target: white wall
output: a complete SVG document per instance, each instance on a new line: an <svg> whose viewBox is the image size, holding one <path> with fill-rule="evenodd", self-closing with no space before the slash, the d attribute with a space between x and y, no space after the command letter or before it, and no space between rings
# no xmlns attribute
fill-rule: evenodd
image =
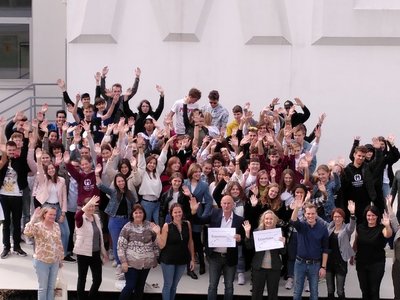
<svg viewBox="0 0 400 300"><path fill-rule="evenodd" d="M278 0L201 0L196 1L178 0L150 0L146 1L130 0L69 0L67 4L68 78L68 88L72 95L78 92L94 92L93 74L105 65L110 67L107 83L121 82L125 89L132 83L134 68L140 66L143 72L138 94L131 100L131 107L135 108L141 99L148 98L155 106L158 99L155 84L160 83L166 90L166 113L175 99L183 97L191 87L196 86L204 93L200 103L206 103L208 93L212 88L220 91L222 105L230 109L233 105L251 101L254 111L258 111L277 96L283 100L300 97L313 113L306 125L311 130L321 112L327 113L320 150L318 154L320 164L341 155L347 158L353 136L362 135L362 142L368 143L373 135L400 135L397 126L399 85L397 81L400 67L400 8L396 1L344 0L304 0L300 1Z"/></svg>

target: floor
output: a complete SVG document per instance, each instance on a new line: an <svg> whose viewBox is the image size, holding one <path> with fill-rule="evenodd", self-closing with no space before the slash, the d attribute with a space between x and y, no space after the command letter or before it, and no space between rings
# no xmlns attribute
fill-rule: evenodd
<svg viewBox="0 0 400 300"><path fill-rule="evenodd" d="M28 257L20 257L14 254L5 259L0 260L0 290L6 289L25 290L33 290L37 289L36 275L32 265L32 245L22 244L22 248L28 253ZM198 280L194 280L185 274L180 281L178 288L178 294L206 295L208 286L208 273L200 276ZM392 254L392 250L387 250L387 259L385 275L381 287L381 299L393 299L393 289L391 277ZM114 278L115 270L108 261L104 266L103 271L103 281L100 290L106 292L118 292L121 287L121 282L118 287ZM161 293L163 282L162 274L160 266L150 271L145 290L146 293ZM349 271L346 283L346 294L348 298L361 298L361 295L354 266L349 266ZM76 291L77 267L76 263L65 263L62 270L63 275L67 282L69 291ZM249 283L250 273L246 272L246 284L241 286L235 283L235 295L249 296L251 287ZM288 297L292 296L292 291L284 289L285 281L280 281L279 295L283 297ZM320 297L326 297L326 285L324 281L319 284ZM221 279L219 287L219 293L223 294L223 284ZM87 283L87 289L91 282L90 272Z"/></svg>

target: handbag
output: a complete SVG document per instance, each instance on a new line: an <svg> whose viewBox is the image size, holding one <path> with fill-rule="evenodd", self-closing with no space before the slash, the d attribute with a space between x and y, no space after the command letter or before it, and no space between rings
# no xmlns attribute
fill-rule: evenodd
<svg viewBox="0 0 400 300"><path fill-rule="evenodd" d="M59 269L56 281L55 290L55 294L54 292L55 298L53 299L58 300L68 300L68 290L67 283L64 278L62 268L59 268Z"/></svg>

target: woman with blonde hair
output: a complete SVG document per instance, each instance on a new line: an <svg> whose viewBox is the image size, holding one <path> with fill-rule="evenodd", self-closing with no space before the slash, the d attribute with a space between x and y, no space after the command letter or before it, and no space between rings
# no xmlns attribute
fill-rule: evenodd
<svg viewBox="0 0 400 300"><path fill-rule="evenodd" d="M264 286L267 285L268 299L273 300L278 300L278 292L281 268L282 266L282 261L281 256L284 252L284 246L283 248L255 252L252 262L252 280L253 284L252 293L252 300L263 299ZM274 229L278 221L278 218L272 210L268 210L263 212L259 220L258 228L255 231ZM254 248L254 240L251 234L251 226L250 222L246 220L243 225L246 237L245 242L246 247L251 249ZM284 245L285 239L283 236L280 239Z"/></svg>
<svg viewBox="0 0 400 300"><path fill-rule="evenodd" d="M57 213L56 207L46 206L42 208L36 208L30 222L27 223L24 232L26 236L35 238L35 243L33 259L33 263L37 276L39 285L38 292L38 300L54 300L54 291L59 267L62 266L62 260L64 256L64 252L61 240L61 234L59 224L55 222Z"/></svg>

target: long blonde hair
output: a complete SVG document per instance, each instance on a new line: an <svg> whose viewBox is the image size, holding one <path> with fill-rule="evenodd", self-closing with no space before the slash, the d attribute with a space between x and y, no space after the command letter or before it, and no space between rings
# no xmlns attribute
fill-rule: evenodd
<svg viewBox="0 0 400 300"><path fill-rule="evenodd" d="M278 221L278 218L275 213L271 210L267 210L260 216L259 220L258 229L260 230L264 230L265 228L264 221L265 217L267 214L271 214L273 217L275 225L275 227Z"/></svg>

